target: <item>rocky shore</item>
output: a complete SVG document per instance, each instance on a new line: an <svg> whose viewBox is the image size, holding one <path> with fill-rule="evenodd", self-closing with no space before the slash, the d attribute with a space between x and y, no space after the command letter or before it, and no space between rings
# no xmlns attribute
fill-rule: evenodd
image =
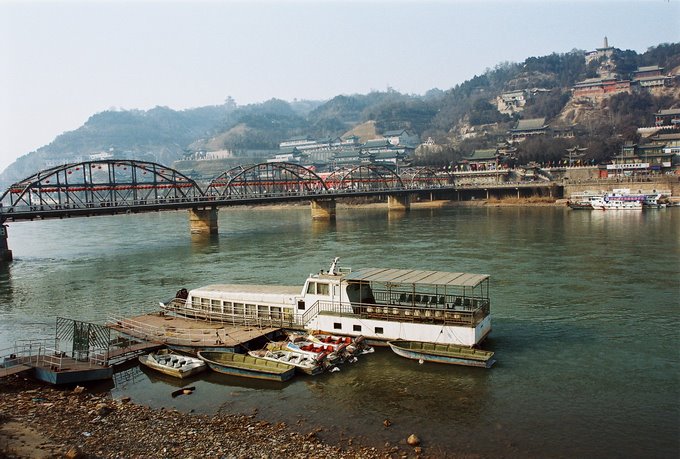
<svg viewBox="0 0 680 459"><path fill-rule="evenodd" d="M214 415L183 413L173 410L156 409L132 403L129 399L113 400L109 394L93 394L82 388L65 390L42 385L19 376L0 379L0 457L17 458L289 458L405 458L426 457L421 448L413 441L377 448L359 445L350 438L342 445L327 444L316 436L322 429L315 429L308 432L298 432L281 422L273 424L259 419L252 415L218 413Z"/></svg>

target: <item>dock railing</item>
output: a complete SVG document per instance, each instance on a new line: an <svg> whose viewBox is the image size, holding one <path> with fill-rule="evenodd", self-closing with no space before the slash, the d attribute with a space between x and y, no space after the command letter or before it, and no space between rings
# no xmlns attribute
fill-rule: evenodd
<svg viewBox="0 0 680 459"><path fill-rule="evenodd" d="M172 327L161 327L148 324L134 319L117 316L110 316L107 323L114 329L152 343L167 344L185 346L203 346L214 345L219 337L215 328L201 329L183 329Z"/></svg>
<svg viewBox="0 0 680 459"><path fill-rule="evenodd" d="M54 339L43 339L39 340L17 340L14 345L8 348L0 350L1 363L3 368L9 368L15 366L22 365L30 367L37 367L48 368L55 371L59 371L72 366L74 359L58 348ZM106 360L99 358L89 358L87 364L94 366L106 365Z"/></svg>

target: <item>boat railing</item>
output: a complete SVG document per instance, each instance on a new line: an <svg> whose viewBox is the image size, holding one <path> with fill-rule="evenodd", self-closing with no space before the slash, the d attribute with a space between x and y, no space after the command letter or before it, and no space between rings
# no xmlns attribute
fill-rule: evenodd
<svg viewBox="0 0 680 459"><path fill-rule="evenodd" d="M292 313L282 308L276 312L272 311L265 313L257 311L253 313L234 313L222 312L211 309L201 309L189 307L185 301L181 299L176 299L164 304L163 308L166 312L170 312L189 319L235 325L244 325L262 328L267 327L276 327L280 328L295 325L295 321Z"/></svg>
<svg viewBox="0 0 680 459"><path fill-rule="evenodd" d="M366 319L371 319L408 322L439 323L445 325L454 325L475 326L490 313L490 305L488 299L480 299L475 302L471 301L466 304L462 300L460 306L455 303L430 305L418 304L414 306L397 304L380 303L337 303L320 301L315 305L318 313L326 312L344 314L351 310L353 314ZM311 320L310 316L307 321Z"/></svg>
<svg viewBox="0 0 680 459"><path fill-rule="evenodd" d="M373 296L376 304L388 306L409 307L416 309L439 309L449 311L474 311L481 308L488 307L489 301L488 297L457 295L458 294L418 293L408 292L373 290Z"/></svg>
<svg viewBox="0 0 680 459"><path fill-rule="evenodd" d="M297 316L298 321L297 325L304 326L318 314L320 306L320 302L316 301L314 304L307 308L307 309L301 316Z"/></svg>

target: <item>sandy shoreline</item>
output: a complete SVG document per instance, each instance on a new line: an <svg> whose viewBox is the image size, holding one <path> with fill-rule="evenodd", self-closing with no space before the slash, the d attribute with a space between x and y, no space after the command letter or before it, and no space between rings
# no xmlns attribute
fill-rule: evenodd
<svg viewBox="0 0 680 459"><path fill-rule="evenodd" d="M424 448L408 446L406 439L398 445L387 445L377 448L359 445L356 439L348 438L341 444L330 444L318 438L321 428L300 432L282 422L273 424L251 415L224 413L210 415L179 412L175 410L155 409L130 402L129 399L113 400L108 393L96 394L46 386L20 376L16 375L0 379L0 457L19 458L52 458L56 457L87 458L309 458L405 458L428 457Z"/></svg>

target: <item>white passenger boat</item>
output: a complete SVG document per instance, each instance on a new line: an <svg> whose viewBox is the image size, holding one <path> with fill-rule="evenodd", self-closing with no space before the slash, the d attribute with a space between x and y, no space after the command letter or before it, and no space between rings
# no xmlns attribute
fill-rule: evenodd
<svg viewBox="0 0 680 459"><path fill-rule="evenodd" d="M372 268L355 270L339 267L335 257L329 270L310 275L302 288L270 285L211 285L191 290L161 305L164 310L192 317L232 323L299 329L353 337L363 336L372 343L385 345L389 340L404 340L473 346L483 341L491 331L489 288L489 275L480 274L400 269Z"/></svg>
<svg viewBox="0 0 680 459"><path fill-rule="evenodd" d="M647 195L642 194L631 194L629 189L615 189L610 193L605 193L603 196L590 200L591 205L594 210L634 210L632 211L642 210L644 201Z"/></svg>
<svg viewBox="0 0 680 459"><path fill-rule="evenodd" d="M593 210L592 201L597 200L602 197L603 193L596 193L587 191L582 193L578 193L571 195L567 203L568 207L574 210Z"/></svg>

